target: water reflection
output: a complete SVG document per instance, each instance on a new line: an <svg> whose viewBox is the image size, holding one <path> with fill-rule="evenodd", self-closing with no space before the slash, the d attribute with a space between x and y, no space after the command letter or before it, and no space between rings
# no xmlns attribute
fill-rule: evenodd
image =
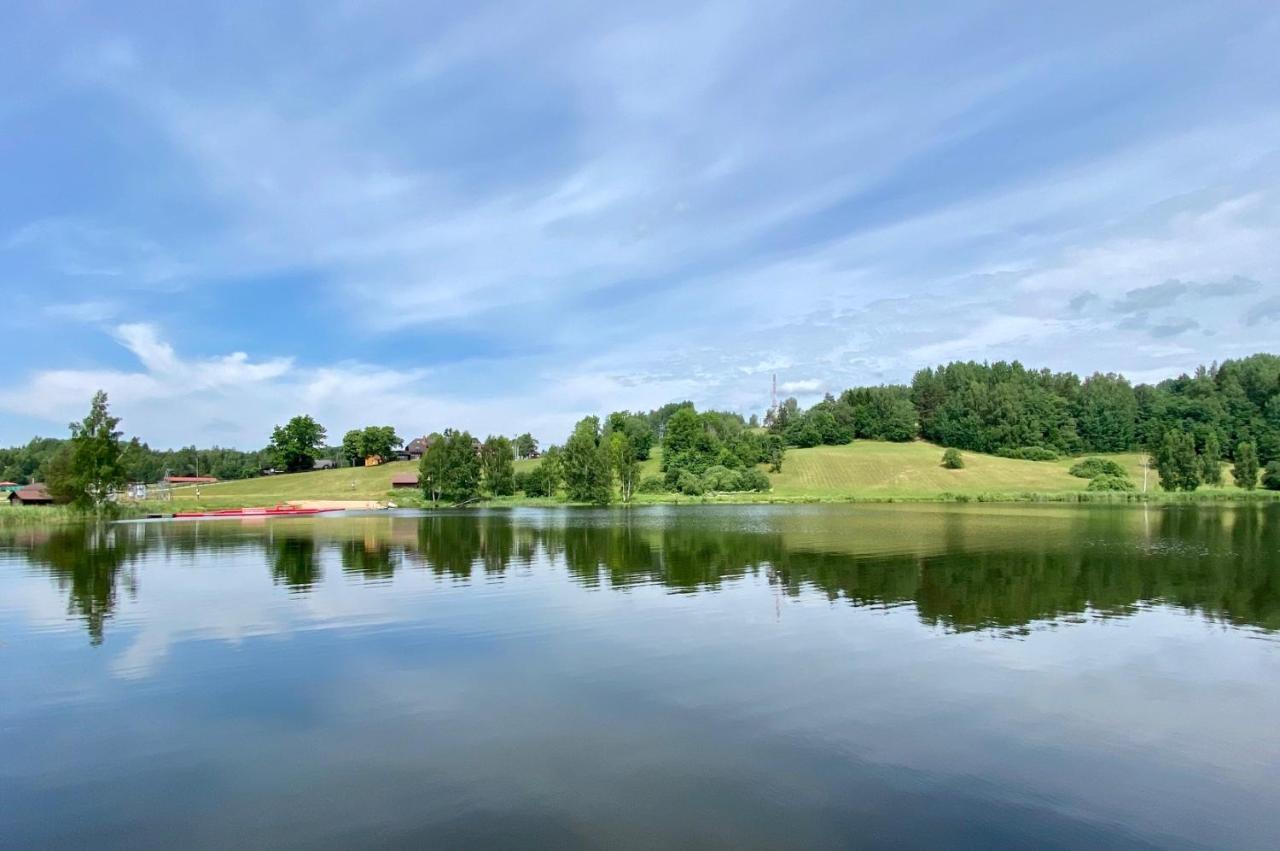
<svg viewBox="0 0 1280 851"><path fill-rule="evenodd" d="M322 570L317 558L317 543L312 536L286 535L274 536L267 547L271 558L271 572L274 581L297 591L306 591L313 587L321 578Z"/></svg>
<svg viewBox="0 0 1280 851"><path fill-rule="evenodd" d="M121 594L145 595L136 567L146 559L233 553L262 558L273 582L301 595L326 582L325 561L339 562L343 576L363 583L392 584L399 570L427 570L444 581L495 581L512 567L558 569L583 587L618 589L653 583L679 593L710 593L746 575L762 577L790 597L815 592L858 606L913 606L924 623L950 631L989 630L1016 635L1038 621L1078 616L1087 611L1120 618L1153 603L1177 606L1215 620L1272 631L1280 628L1280 520L1275 506L1234 508L987 510L948 508L733 509L681 512L669 510L621 512L469 512L290 521L245 526L234 522L115 525L104 529L69 528L5 533L0 544L49 576L67 596L68 612L83 621L93 644L100 643Z"/></svg>

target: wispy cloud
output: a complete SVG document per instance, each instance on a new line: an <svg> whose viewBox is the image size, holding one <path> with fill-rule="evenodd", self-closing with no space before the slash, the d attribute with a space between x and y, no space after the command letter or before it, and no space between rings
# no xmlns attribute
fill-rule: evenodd
<svg viewBox="0 0 1280 851"><path fill-rule="evenodd" d="M723 2L665 3L636 8L478 4L424 16L416 6L390 2L374 17L344 3L314 4L282 16L243 6L210 7L194 29L188 13L121 9L110 32L78 13L24 12L25 33L48 42L48 61L4 50L3 68L23 84L0 94L0 132L16 141L0 206L0 274L31 334L71 321L110 328L121 349L90 333L43 358L15 357L0 372L9 410L62 423L70 399L101 379L169 441L226 433L227 419L251 421L234 438L253 445L269 422L309 405L342 424L375 411L389 421L512 430L537 417L553 438L574 415L682 398L760 411L774 371L784 384L905 381L915 368L949 357L1012 357L1062 368L1170 372L1269 345L1270 298L1280 285L1279 95L1266 84L1280 13L1268 8L1171 8L1158 19L1116 3L1060 11L1002 6L877 13L834 2L772 10ZM196 413L184 423L167 412L182 405Z"/></svg>

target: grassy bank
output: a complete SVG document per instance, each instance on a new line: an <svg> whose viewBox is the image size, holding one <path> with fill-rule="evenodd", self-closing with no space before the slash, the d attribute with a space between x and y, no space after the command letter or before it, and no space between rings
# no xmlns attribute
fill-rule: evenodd
<svg viewBox="0 0 1280 851"><path fill-rule="evenodd" d="M770 475L772 490L766 493L724 494L696 497L673 494L637 494L637 503L757 503L979 501L1107 502L1140 500L1171 501L1267 500L1280 498L1280 494L1264 491L1245 492L1231 485L1202 489L1192 494L1168 494L1160 490L1155 472L1150 470L1144 495L1142 454L1124 453L1105 456L1121 463L1140 492L1136 494L1088 493L1088 481L1069 475L1074 458L1048 462L1032 462L964 452L965 468L951 471L940 466L942 448L925 442L897 443L859 441L852 444L788 450L782 473ZM390 489L393 475L416 472L416 463L402 462L370 468L348 468L222 483L201 487L198 499L194 487L175 491L175 505L221 507L271 504L293 500L379 500L404 505L422 504L419 491ZM488 501L496 505L532 505L561 504L560 500L516 497ZM656 457L642 463L641 476L659 475L660 460ZM531 470L539 461L518 461L517 470Z"/></svg>
<svg viewBox="0 0 1280 851"><path fill-rule="evenodd" d="M1280 501L1280 493L1260 490L1247 492L1230 485L1201 489L1191 494L1162 492L1154 471L1149 472L1144 494L1142 454L1126 453L1106 456L1123 465L1139 493L1100 493L1086 491L1088 482L1068 473L1076 458L1049 462L1032 462L966 452L964 469L951 470L940 467L941 447L924 442L898 443L859 441L849 445L788 450L782 473L770 475L772 490L764 493L715 494L695 497L668 493L636 495L636 504L716 504L894 502L1055 502L1064 503ZM293 501L330 500L375 501L409 507L427 505L419 490L392 490L391 479L397 474L416 473L417 463L401 462L370 468L350 468L276 476L176 489L170 502L130 506L125 510L132 515L179 510L271 505ZM0 508L0 525L15 525L70 522L81 519L64 508L4 508ZM489 500L485 504L501 506L563 505L563 499L516 496ZM642 476L659 475L660 460L656 457L642 463ZM517 470L531 470L539 461L518 461Z"/></svg>

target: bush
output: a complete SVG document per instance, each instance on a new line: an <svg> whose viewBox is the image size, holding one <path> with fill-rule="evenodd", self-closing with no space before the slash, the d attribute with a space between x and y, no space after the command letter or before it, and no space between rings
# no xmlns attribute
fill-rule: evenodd
<svg viewBox="0 0 1280 851"><path fill-rule="evenodd" d="M680 493L697 496L703 494L704 490L702 479L698 476L687 470L680 470L676 480L676 488Z"/></svg>
<svg viewBox="0 0 1280 851"><path fill-rule="evenodd" d="M743 491L766 492L771 490L771 483L767 475L763 471L753 468L740 473L740 487Z"/></svg>
<svg viewBox="0 0 1280 851"><path fill-rule="evenodd" d="M656 476L647 476L640 480L637 490L642 493L664 493L668 490L665 482L662 477Z"/></svg>
<svg viewBox="0 0 1280 851"><path fill-rule="evenodd" d="M527 493L529 484L529 473L522 471L515 473L513 477L514 490L518 492L523 492Z"/></svg>
<svg viewBox="0 0 1280 851"><path fill-rule="evenodd" d="M548 469L542 464L525 473L516 473L516 487L529 496L549 496L548 491L553 489L553 485L548 474Z"/></svg>
<svg viewBox="0 0 1280 851"><path fill-rule="evenodd" d="M1273 460L1267 464L1262 475L1262 485L1265 489L1280 491L1280 460Z"/></svg>
<svg viewBox="0 0 1280 851"><path fill-rule="evenodd" d="M702 476L702 491L721 492L731 492L741 490L740 477L739 473L724 466L718 465L709 468Z"/></svg>
<svg viewBox="0 0 1280 851"><path fill-rule="evenodd" d="M1090 491L1100 491L1131 492L1136 490L1136 486L1127 477L1102 474L1092 477L1086 489Z"/></svg>
<svg viewBox="0 0 1280 851"><path fill-rule="evenodd" d="M949 448L944 451L942 458L941 466L948 469L961 469L965 466L963 458L960 452L954 448Z"/></svg>
<svg viewBox="0 0 1280 851"><path fill-rule="evenodd" d="M1118 463L1109 459L1091 457L1078 462L1070 468L1070 474L1077 477L1091 479L1101 476L1121 478L1127 478L1127 471Z"/></svg>
<svg viewBox="0 0 1280 851"><path fill-rule="evenodd" d="M1058 460L1059 454L1055 449L1039 446L1029 446L1017 448L1004 447L997 450L996 454L1001 457L1013 459L1045 462Z"/></svg>

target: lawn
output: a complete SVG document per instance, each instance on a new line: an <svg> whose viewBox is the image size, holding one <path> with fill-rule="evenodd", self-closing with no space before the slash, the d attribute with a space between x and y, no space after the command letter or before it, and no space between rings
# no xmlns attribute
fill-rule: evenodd
<svg viewBox="0 0 1280 851"><path fill-rule="evenodd" d="M197 503L208 507L252 505L268 505L293 500L386 500L392 497L391 478L397 474L418 472L417 462L394 462L374 467L356 467L269 476L200 486L198 501L195 487L176 488L173 494L175 503Z"/></svg>

